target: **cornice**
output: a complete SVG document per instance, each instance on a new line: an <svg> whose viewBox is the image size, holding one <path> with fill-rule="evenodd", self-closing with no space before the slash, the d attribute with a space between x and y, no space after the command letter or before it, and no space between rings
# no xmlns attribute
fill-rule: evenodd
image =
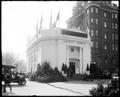
<svg viewBox="0 0 120 97"><path fill-rule="evenodd" d="M44 41L53 40L60 40L58 39L67 40L81 42L86 43L84 42L88 43L92 43L87 39L89 38L83 38L79 37L71 36L59 35L61 36L49 37L44 37L37 40L32 44L28 47L27 52L29 52L29 50L30 50L40 43L40 42Z"/></svg>

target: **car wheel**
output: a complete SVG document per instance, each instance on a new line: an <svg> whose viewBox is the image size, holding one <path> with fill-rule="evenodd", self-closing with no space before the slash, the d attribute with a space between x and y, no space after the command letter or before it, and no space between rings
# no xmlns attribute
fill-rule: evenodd
<svg viewBox="0 0 120 97"><path fill-rule="evenodd" d="M23 80L18 83L20 85L25 85L26 84L26 80Z"/></svg>

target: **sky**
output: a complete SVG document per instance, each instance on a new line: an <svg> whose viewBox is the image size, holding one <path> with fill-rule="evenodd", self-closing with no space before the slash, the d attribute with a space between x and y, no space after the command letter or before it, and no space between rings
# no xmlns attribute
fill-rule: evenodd
<svg viewBox="0 0 120 97"><path fill-rule="evenodd" d="M67 27L66 22L72 15L72 9L76 2L74 1L2 1L2 22L2 52L12 52L18 56L19 56L20 59L24 59L26 62L26 57L27 43L28 37L32 38L36 33L37 22L39 27L40 23L41 16L43 17L42 28L43 29L49 29L50 23L51 11L52 13L52 22L54 22L55 21L59 10L60 10L60 28L65 28ZM115 3L117 3L116 1Z"/></svg>

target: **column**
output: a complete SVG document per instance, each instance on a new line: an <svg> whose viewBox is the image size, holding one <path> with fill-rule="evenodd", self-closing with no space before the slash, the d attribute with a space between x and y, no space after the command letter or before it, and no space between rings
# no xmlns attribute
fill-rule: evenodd
<svg viewBox="0 0 120 97"><path fill-rule="evenodd" d="M84 48L80 47L80 60L79 58L80 62L80 74L84 73L83 72L83 49Z"/></svg>

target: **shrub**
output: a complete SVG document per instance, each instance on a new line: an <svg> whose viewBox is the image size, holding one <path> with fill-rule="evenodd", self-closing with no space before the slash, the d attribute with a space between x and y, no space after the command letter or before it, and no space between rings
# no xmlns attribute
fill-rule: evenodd
<svg viewBox="0 0 120 97"><path fill-rule="evenodd" d="M36 77L36 80L40 82L55 82L62 81L66 81L66 78L62 75L61 71L60 73L57 67L56 67L53 69L51 68L49 62L45 62L41 65L38 65L35 77ZM34 77L33 79L35 79Z"/></svg>
<svg viewBox="0 0 120 97"><path fill-rule="evenodd" d="M119 88L114 87L112 84L107 84L107 87L104 88L102 83L98 83L97 88L91 88L93 89L89 91L92 96L118 96L119 94Z"/></svg>
<svg viewBox="0 0 120 97"><path fill-rule="evenodd" d="M51 68L49 62L47 62L45 61L42 65L42 71L43 75L47 73L48 73L48 72Z"/></svg>
<svg viewBox="0 0 120 97"><path fill-rule="evenodd" d="M58 74L60 73L57 67L55 67L54 70L55 73Z"/></svg>
<svg viewBox="0 0 120 97"><path fill-rule="evenodd" d="M42 68L40 64L38 64L37 67L36 73L37 77L42 74Z"/></svg>
<svg viewBox="0 0 120 97"><path fill-rule="evenodd" d="M26 73L26 78L30 78L31 72L27 72L29 73Z"/></svg>
<svg viewBox="0 0 120 97"><path fill-rule="evenodd" d="M34 73L31 74L29 79L31 80L29 81L36 81L37 80L37 76L35 71Z"/></svg>

